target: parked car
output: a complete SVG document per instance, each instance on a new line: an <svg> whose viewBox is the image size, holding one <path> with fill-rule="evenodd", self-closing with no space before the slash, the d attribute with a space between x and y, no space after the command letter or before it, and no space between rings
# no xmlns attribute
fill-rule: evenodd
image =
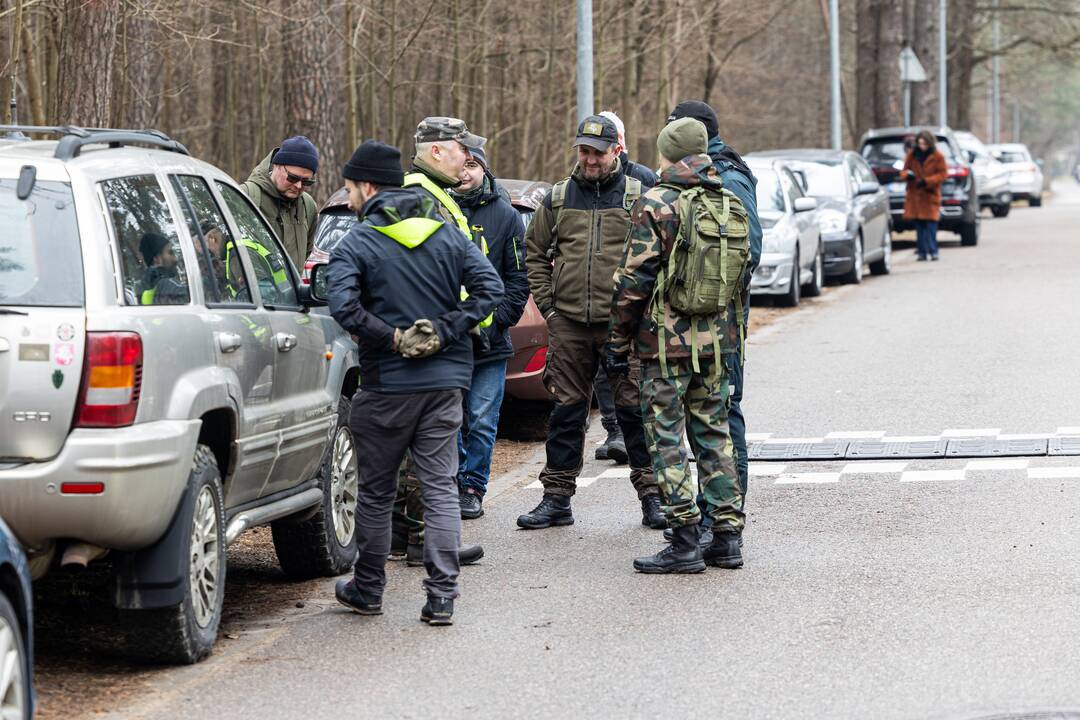
<svg viewBox="0 0 1080 720"><path fill-rule="evenodd" d="M114 598L133 649L149 660L190 663L207 656L217 637L224 599L227 546L249 527L270 524L281 568L291 577L341 574L352 566L357 467L348 421L348 400L357 384L355 345L329 316L308 312L314 302L264 217L223 171L189 156L184 146L155 131L109 131L51 128L52 140L0 139L0 213L5 219L0 271L0 512L27 551L35 578L54 564L79 567L103 557L115 576Z"/></svg>
<svg viewBox="0 0 1080 720"><path fill-rule="evenodd" d="M892 250L888 196L865 161L855 152L818 149L770 151L750 154L751 158L768 158L782 160L796 177L805 193L817 200L819 225L824 253L824 271L826 277L837 277L844 283L862 282L864 266L868 262L872 274L889 274Z"/></svg>
<svg viewBox="0 0 1080 720"><path fill-rule="evenodd" d="M523 315L510 332L516 354L508 361L506 385L506 394L513 398L531 400L549 400L550 396L541 379L546 362L548 339L546 322L530 296ZM324 204L320 212L314 243L315 247L306 262L303 274L305 283L310 281L311 270L315 265L328 262L333 250L357 220L356 215L348 207L347 190L343 188L333 194ZM549 183L539 181L509 180L499 179L498 183L507 193L511 202L522 216L523 229L527 227L537 207L551 187Z"/></svg>
<svg viewBox="0 0 1080 720"><path fill-rule="evenodd" d="M978 191L980 207L989 207L994 217L1007 217L1011 208L1012 196L1009 180L1009 172L1005 165L996 159L985 144L970 131L956 131L955 136L972 167L975 174Z"/></svg>
<svg viewBox="0 0 1080 720"><path fill-rule="evenodd" d="M1041 169L1036 161L1032 156L1027 146L1019 143L989 145L990 153L1003 164L1009 173L1008 180L1013 199L1026 200L1031 207L1039 207L1042 203L1042 193L1044 185L1044 177Z"/></svg>
<svg viewBox="0 0 1080 720"><path fill-rule="evenodd" d="M816 199L805 195L799 182L785 163L767 158L747 159L750 168L758 180L756 191L759 216L763 232L762 256L751 282L751 294L777 296L779 302L788 306L799 305L802 295L813 296L820 294L824 280L824 253L821 242Z"/></svg>
<svg viewBox="0 0 1080 720"><path fill-rule="evenodd" d="M978 241L981 224L976 178L951 129L944 127L931 127L915 126L873 129L864 135L860 144L862 155L889 194L893 232L914 230L914 223L903 219L903 213L906 183L898 178L907 154L907 146L914 143L915 134L925 129L934 134L938 149L944 156L949 174L942 188L942 202L939 229L957 233L963 246L975 246Z"/></svg>
<svg viewBox="0 0 1080 720"><path fill-rule="evenodd" d="M15 720L28 720L33 717L36 703L33 681L33 609L30 571L24 552L6 524L0 519L0 661L4 670L0 683L0 717Z"/></svg>

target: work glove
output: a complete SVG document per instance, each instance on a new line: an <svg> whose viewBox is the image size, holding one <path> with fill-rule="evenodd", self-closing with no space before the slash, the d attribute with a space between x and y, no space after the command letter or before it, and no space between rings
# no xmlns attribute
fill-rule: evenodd
<svg viewBox="0 0 1080 720"><path fill-rule="evenodd" d="M398 344L398 351L403 357L415 359L427 357L436 353L440 350L441 344L432 322L426 319L416 320L412 326L404 331Z"/></svg>
<svg viewBox="0 0 1080 720"><path fill-rule="evenodd" d="M619 353L615 351L608 346L605 350L603 358L603 365L606 371L609 375L620 376L628 376L630 371L629 356L625 353Z"/></svg>
<svg viewBox="0 0 1080 720"><path fill-rule="evenodd" d="M919 179L916 184L918 188L926 188L927 184L925 180L923 179Z"/></svg>

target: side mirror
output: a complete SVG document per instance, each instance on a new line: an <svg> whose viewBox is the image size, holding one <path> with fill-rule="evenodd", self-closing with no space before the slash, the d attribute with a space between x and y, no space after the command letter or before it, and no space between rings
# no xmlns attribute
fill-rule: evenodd
<svg viewBox="0 0 1080 720"><path fill-rule="evenodd" d="M328 298L327 273L328 265L324 263L316 264L311 268L310 281L310 285L302 287L307 289L313 304L326 305Z"/></svg>
<svg viewBox="0 0 1080 720"><path fill-rule="evenodd" d="M816 210L818 206L816 198L810 197L801 197L794 200L794 211L797 213Z"/></svg>
<svg viewBox="0 0 1080 720"><path fill-rule="evenodd" d="M862 181L857 188L857 195L866 195L875 194L880 188L879 183L871 181Z"/></svg>
<svg viewBox="0 0 1080 720"><path fill-rule="evenodd" d="M977 158L976 152L968 150L964 153L968 163L974 163Z"/></svg>

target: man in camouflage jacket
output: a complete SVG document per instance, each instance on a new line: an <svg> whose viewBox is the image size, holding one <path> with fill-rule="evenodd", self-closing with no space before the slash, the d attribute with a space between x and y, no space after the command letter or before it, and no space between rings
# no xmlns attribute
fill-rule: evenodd
<svg viewBox="0 0 1080 720"><path fill-rule="evenodd" d="M740 567L742 562L738 539L744 519L728 424L728 371L723 358L715 357L714 347L719 346L722 354L735 351L737 335L727 309L712 316L686 317L669 306L666 297L654 294L659 269L666 263L679 231L678 199L682 190L700 185L723 186L706 152L708 139L703 123L686 117L668 124L657 139L661 157L660 184L643 195L634 208L622 263L617 270L606 362L609 369L625 368L633 351L640 359L643 418L654 471L665 505L665 514L674 531L672 543L656 555L635 559L635 569L648 573L700 572L707 563L723 567ZM714 526L712 543L702 551L699 545L700 513L682 442L685 431L696 456L701 490ZM665 343L666 360L661 363L659 348L661 337ZM696 335L697 372L694 368L692 335ZM665 324L663 332L658 332L655 317Z"/></svg>

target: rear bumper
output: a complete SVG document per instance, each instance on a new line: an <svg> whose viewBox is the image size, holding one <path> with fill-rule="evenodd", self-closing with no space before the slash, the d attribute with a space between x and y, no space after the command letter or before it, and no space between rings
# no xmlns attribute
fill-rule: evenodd
<svg viewBox="0 0 1080 720"><path fill-rule="evenodd" d="M1007 189L994 194L980 195L979 200L981 207L992 206L1003 207L1009 205L1013 199L1011 194Z"/></svg>
<svg viewBox="0 0 1080 720"><path fill-rule="evenodd" d="M852 238L847 237L832 239L827 239L823 241L824 253L823 267L826 276L832 276L847 273L852 269L854 260Z"/></svg>
<svg viewBox="0 0 1080 720"><path fill-rule="evenodd" d="M76 429L71 432L60 454L49 462L24 464L0 471L0 512L22 544L31 548L59 538L79 540L116 550L133 550L148 546L164 534L187 482L201 421L169 421L140 424L120 429ZM102 482L105 491L94 495L66 495L61 493L61 484L71 482Z"/></svg>

